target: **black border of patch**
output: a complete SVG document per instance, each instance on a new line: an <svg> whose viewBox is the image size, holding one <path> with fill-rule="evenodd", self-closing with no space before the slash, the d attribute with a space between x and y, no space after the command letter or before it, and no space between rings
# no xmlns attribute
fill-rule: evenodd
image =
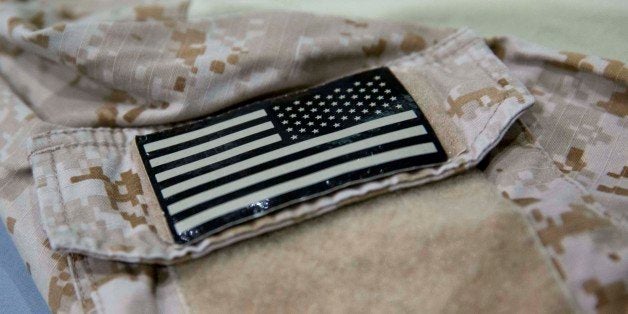
<svg viewBox="0 0 628 314"><path fill-rule="evenodd" d="M270 99L253 102L185 125L145 135L135 136L135 142L146 174L149 179L155 195L166 218L170 230L176 243L183 244L191 243L229 228L280 210L292 205L314 199L348 187L394 175L400 173L424 168L445 162L447 160L447 156L433 129L421 111L416 102L390 70L385 67L381 67L340 78L322 85ZM393 95L404 97L403 102L409 105L418 117L409 121L419 120L427 132L426 136L435 145L437 152L424 155L412 157L385 164L354 171L329 180L339 181L337 185L326 188L319 186L319 192L308 193L301 189L272 198L285 200L271 206L262 211L249 207L242 208L214 219L181 234L177 233L174 225L176 221L166 210L167 204L160 191L159 185L149 163L149 156L145 150L144 145L157 140L189 132L245 114L258 110L269 108L275 104L282 104L304 94L314 93L334 87L333 84L340 81L355 79L376 74L390 76L395 83ZM351 180L351 176L358 172L363 172L366 170L368 176ZM283 195L298 194L305 196L297 198ZM312 189L309 185L306 189Z"/></svg>

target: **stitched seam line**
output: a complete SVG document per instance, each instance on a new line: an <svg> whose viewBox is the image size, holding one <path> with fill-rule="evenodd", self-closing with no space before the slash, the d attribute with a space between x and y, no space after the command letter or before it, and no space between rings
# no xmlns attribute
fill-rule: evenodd
<svg viewBox="0 0 628 314"><path fill-rule="evenodd" d="M62 212L62 216L64 220L62 225L64 225L70 230L72 235L69 243L65 243L74 249L78 249L84 251L86 255L97 256L106 259L110 258L113 256L120 256L135 257L138 261L143 259L143 254L116 253L112 254L95 252L94 249L102 249L102 247L86 247L78 242L76 241L81 238L76 234L70 223L70 221L67 215L67 209L65 206L65 201L61 192L61 186L58 174L56 159L54 156L55 152L65 147L56 147L50 151L53 176L54 180L56 181L57 187L56 193L60 202ZM119 147L116 145L110 145L125 151L129 146ZM89 144L95 144L96 147L102 147L100 143L86 143ZM74 145L69 146L77 146L87 144L85 143L78 143ZM51 227L56 228L60 225L56 224ZM159 237L159 234L155 234Z"/></svg>
<svg viewBox="0 0 628 314"><path fill-rule="evenodd" d="M38 155L46 153L51 153L60 150L64 148L74 148L91 146L102 147L113 147L124 150L128 150L128 144L124 143L118 143L112 142L103 141L99 142L83 142L53 146L48 148L45 148L31 152L28 156L28 159L35 155Z"/></svg>
<svg viewBox="0 0 628 314"><path fill-rule="evenodd" d="M74 262L73 253L68 253L66 258L69 266L70 272L71 277L73 281L73 285L75 286L76 292L77 297L84 312L86 312L86 308L84 306L83 300L88 300L87 295L83 289L77 272L75 263Z"/></svg>
<svg viewBox="0 0 628 314"><path fill-rule="evenodd" d="M110 128L106 128L102 127L96 128L83 127L79 128L75 128L58 130L52 130L47 132L41 133L31 137L34 140L46 137L53 135L70 134L85 132L96 133L100 132L109 133L120 133L126 135L125 130L129 130L150 131L157 128L143 127Z"/></svg>
<svg viewBox="0 0 628 314"><path fill-rule="evenodd" d="M75 233L74 228L69 224L69 220L67 216L67 210L65 206L65 201L61 190L61 186L60 181L58 177L58 173L56 159L53 151L50 155L51 157L51 162L53 173L53 177L56 182L57 187L56 192L60 205L62 213L63 221L66 226L71 232L73 234ZM58 226L53 226L54 230Z"/></svg>
<svg viewBox="0 0 628 314"><path fill-rule="evenodd" d="M100 294L94 284L96 281L93 276L93 270L92 270L90 265L89 264L89 260L83 260L85 261L81 264L83 265L85 269L84 273L85 273L90 285L90 287L92 291L95 295L92 299L97 309L101 309L102 314L108 312L105 310L104 303L102 303Z"/></svg>
<svg viewBox="0 0 628 314"><path fill-rule="evenodd" d="M495 116L498 112L498 109L509 99L507 98L492 106L495 108L491 114L487 119L485 124L476 135L468 147L474 147L482 134L483 136L486 130L495 120ZM496 83L496 81L491 77L490 73L498 73L504 75L507 73L499 72L495 72L482 65L476 58L472 58L474 64L479 68L486 73L489 80ZM522 110L509 119L509 121L499 128L503 131L496 137L498 138L505 133L506 126L510 125L522 114ZM482 43L478 38L473 38L475 39L460 46L465 48ZM483 154L492 149L496 145L489 145L478 154L477 160L482 158ZM452 56L459 52L460 48L453 48L451 53L440 56L444 59ZM458 155L461 156L468 156L469 153ZM443 64L437 61L432 64ZM498 140L493 140L494 144L497 144Z"/></svg>
<svg viewBox="0 0 628 314"><path fill-rule="evenodd" d="M62 212L62 216L67 227L72 233L74 238L78 238L78 236L74 234L74 231L72 227L69 223L69 220L67 216L67 211L65 205L65 203L61 189L60 181L58 177L58 169L57 164L55 160L54 152L50 152L51 160L54 176L53 176L57 184L57 191L58 195ZM85 273L87 278L90 283L94 282L89 270L87 268ZM77 277L77 285L80 286L80 282ZM94 293L98 296L98 292L94 289ZM104 309L101 303L100 307ZM72 255L68 254L68 258ZM95 302L94 298L91 299ZM82 306L82 302L80 301ZM74 263L71 264L74 265Z"/></svg>
<svg viewBox="0 0 628 314"><path fill-rule="evenodd" d="M502 100L502 101L495 105L495 109L487 120L486 124L483 127L480 131L474 138L471 145L475 145L480 136L483 135L488 126L495 122L495 116L499 111L500 108L510 97ZM476 65L486 73L488 77L491 81L495 82L495 81L490 74L495 73L502 74L500 75L505 76L508 74L504 72L495 72L482 65L477 59L472 56L472 59ZM500 135L504 133L507 126L511 125L515 119L511 118L506 124L500 125L500 130L502 131ZM524 110L520 110L515 116L520 115ZM493 141L497 142L497 138ZM522 106L526 106L523 103ZM498 136L499 139L502 136Z"/></svg>

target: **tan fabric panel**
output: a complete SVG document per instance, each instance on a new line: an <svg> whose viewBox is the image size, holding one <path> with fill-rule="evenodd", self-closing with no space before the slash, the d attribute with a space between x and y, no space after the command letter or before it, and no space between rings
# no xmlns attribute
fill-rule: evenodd
<svg viewBox="0 0 628 314"><path fill-rule="evenodd" d="M178 275L181 291L192 312L301 312L305 310L312 312L497 312L514 311L556 313L569 311L570 307L524 220L511 203L499 197L494 188L479 172L475 171L451 179L376 198L283 230L255 238L216 252L208 257L173 266Z"/></svg>

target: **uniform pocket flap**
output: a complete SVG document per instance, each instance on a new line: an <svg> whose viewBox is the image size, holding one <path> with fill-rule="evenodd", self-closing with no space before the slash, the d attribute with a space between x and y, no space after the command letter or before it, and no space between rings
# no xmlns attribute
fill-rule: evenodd
<svg viewBox="0 0 628 314"><path fill-rule="evenodd" d="M444 162L387 172L319 193L307 198L300 198L277 210L251 216L246 221L228 226L184 244L172 230L172 218L163 210L164 202L155 194L160 192L151 176L149 164L140 160L134 146L136 136L151 133L156 129L72 129L49 132L32 138L30 159L37 188L37 199L43 225L53 248L129 262L162 263L166 264L203 255L221 247L325 213L346 204L371 197L384 192L418 185L445 178L475 166L497 143L518 115L532 104L534 98L513 77L479 37L467 30L460 30L438 44L420 53L416 53L382 65L404 87L404 92L421 110L417 110L431 126L430 130L439 140ZM339 73L338 77L344 77L348 73Z"/></svg>

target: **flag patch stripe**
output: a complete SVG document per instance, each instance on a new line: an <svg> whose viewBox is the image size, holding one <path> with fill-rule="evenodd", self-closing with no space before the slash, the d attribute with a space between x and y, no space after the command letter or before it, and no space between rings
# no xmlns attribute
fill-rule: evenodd
<svg viewBox="0 0 628 314"><path fill-rule="evenodd" d="M271 187L293 179L303 177L313 173L319 172L339 164L348 163L357 159L369 158L371 155L413 145L417 143L418 137L403 139L381 145L369 147L361 150L336 157L329 160L324 160L317 163L304 166L291 172L272 177L260 182L256 183L226 194L218 195L214 198L205 202L189 208L172 216L175 222L179 221L204 210L244 196L248 195L271 186ZM315 181L310 184L315 184Z"/></svg>
<svg viewBox="0 0 628 314"><path fill-rule="evenodd" d="M249 128L241 130L205 143L200 144L175 152L152 159L150 159L150 164L154 167L181 159L187 156L208 151L219 146L224 145L229 143L273 128L273 124L270 122L265 122L265 123L253 126Z"/></svg>
<svg viewBox="0 0 628 314"><path fill-rule="evenodd" d="M152 159L175 152L194 146L208 142L224 136L238 131L244 129L269 121L268 117L262 117L256 119L244 122L244 123L229 127L205 136L200 137L181 143L173 145L160 149L152 151L148 153L148 157ZM161 167L169 165L166 164Z"/></svg>
<svg viewBox="0 0 628 314"><path fill-rule="evenodd" d="M250 185L281 175L312 165L316 163L345 155L361 150L390 142L390 137L397 139L402 139L425 134L425 130L422 126L405 129L381 135L340 146L315 154L270 168L263 171L246 176L223 185L216 186L203 192L180 200L167 206L169 213L173 215L188 208L209 200L217 195L224 195L239 189L243 189ZM187 190L195 186L186 186ZM282 155L275 155L276 159Z"/></svg>
<svg viewBox="0 0 628 314"><path fill-rule="evenodd" d="M281 140L281 136L271 130L267 130L229 143L201 153L184 158L172 163L163 165L159 167L155 167L157 181L161 182L190 172L198 170L205 166L220 163L226 158L231 155L236 156L241 154L242 146L252 146L258 149L266 147ZM235 159L225 159L227 160L233 160Z"/></svg>
<svg viewBox="0 0 628 314"><path fill-rule="evenodd" d="M351 161L333 166L319 172L315 172L256 192L233 200L214 207L208 211L202 211L194 215L175 223L176 232L184 232L213 219L254 202L273 197L326 180L333 177L379 164L385 163L409 157L421 155L436 152L435 146L431 143L423 143L415 145L385 152L367 157Z"/></svg>
<svg viewBox="0 0 628 314"><path fill-rule="evenodd" d="M170 185L163 187L164 196L167 204L174 203L168 198L172 196L176 199L182 199L201 192L211 188L272 167L316 154L336 147L345 144L370 138L379 134L387 133L411 127L416 126L416 121L405 121L357 134L334 141L311 147L305 147L305 149L294 150L294 152L282 152L279 154L273 154L273 150L278 149L270 144L269 149L265 149L259 155L249 154L246 156L240 155L235 164L228 161L214 165L203 170L199 169L197 173L192 172L188 175L173 178ZM183 185L191 187L187 190L182 190Z"/></svg>
<svg viewBox="0 0 628 314"><path fill-rule="evenodd" d="M231 165L227 168L232 169L234 172L243 170L252 164L259 164L264 163L282 156L293 154L307 149L345 138L351 137L351 136L399 122L401 122L417 117L413 111L407 111L395 115L361 124L354 127L315 138L284 147L279 148L275 150L263 153L250 159L244 159L235 165ZM161 173L156 174L158 181L162 181L162 178L170 178L177 175L181 175L212 163L219 162L211 156L199 161L192 166L182 166L164 175ZM171 196L170 189L165 188L166 192L163 197Z"/></svg>
<svg viewBox="0 0 628 314"><path fill-rule="evenodd" d="M260 211L258 206L247 206L230 213L208 221L186 232L180 232L179 237L184 241L189 241L203 234L214 233L259 217L295 204L309 200L346 187L352 184L364 182L387 176L391 173L407 171L415 169L417 164L422 164L431 165L433 160L433 153L428 155L414 156L387 163L383 163L373 167L366 168L353 172L341 175L328 180L275 197L267 199L263 204L267 211ZM365 172L373 174L377 174L367 178L355 181L355 176ZM302 198L303 195L308 195L308 197ZM335 186L331 190L329 186Z"/></svg>
<svg viewBox="0 0 628 314"><path fill-rule="evenodd" d="M260 110L253 112L222 122L206 127L193 131L151 142L145 144L144 149L147 152L151 152L156 150L166 148L178 144L183 143L208 135L215 133L223 129L235 126L258 118L266 116L265 110Z"/></svg>
<svg viewBox="0 0 628 314"><path fill-rule="evenodd" d="M423 167L445 161L446 156L431 127L412 98L386 67L353 75L303 92L254 103L190 125L137 137L136 142L147 173L176 241L184 243L283 208L296 202L301 202L333 191L343 187L403 171Z"/></svg>

